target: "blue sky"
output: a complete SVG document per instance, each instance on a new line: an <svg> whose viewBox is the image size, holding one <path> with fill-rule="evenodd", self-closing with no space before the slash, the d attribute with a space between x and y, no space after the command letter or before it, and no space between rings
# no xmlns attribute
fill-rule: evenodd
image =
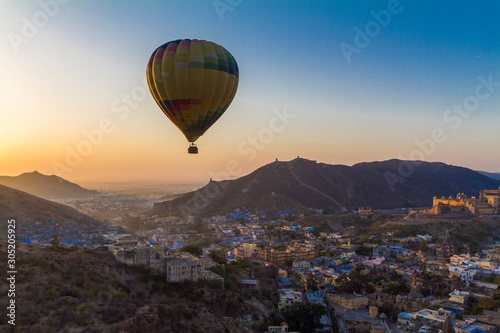
<svg viewBox="0 0 500 333"><path fill-rule="evenodd" d="M352 164L365 161L418 157L481 170L500 172L499 132L500 80L500 4L496 1L390 1L263 1L258 0L124 1L9 1L0 3L1 65L5 73L0 79L2 120L0 174L13 175L36 169L45 173L58 173L71 180L150 179L206 181L213 175L239 177L275 159L286 160L299 156L333 164ZM149 56L159 44L179 38L207 39L222 45L234 55L240 68L240 80L237 95L226 113L198 142L200 155L186 155L187 144L183 136L163 115L149 95L140 95ZM113 111L113 102L133 93L138 97L130 106L126 117ZM110 120L109 130L85 147L86 133L94 133L103 119ZM269 135L270 123L282 113L291 115L280 129ZM435 129L441 129L446 139L429 144ZM474 111L455 112L453 108L465 104ZM358 50L346 57L341 45ZM68 158L79 146L86 153ZM36 32L28 31L27 24L35 25ZM477 99L477 89L485 98ZM382 16L383 25L374 17Z"/></svg>

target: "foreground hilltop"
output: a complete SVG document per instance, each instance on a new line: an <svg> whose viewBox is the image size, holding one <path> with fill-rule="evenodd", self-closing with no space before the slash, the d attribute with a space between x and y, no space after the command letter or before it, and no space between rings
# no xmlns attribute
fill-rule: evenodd
<svg viewBox="0 0 500 333"><path fill-rule="evenodd" d="M76 184L54 175L44 175L36 171L32 172L26 173L14 177L6 176L0 176L0 185L7 186L45 199L54 200L81 199L86 199L91 198L100 193L99 192L86 189Z"/></svg>
<svg viewBox="0 0 500 333"><path fill-rule="evenodd" d="M248 175L234 180L212 181L204 187L196 191L185 194L173 200L157 203L153 209L154 213L162 215L221 214L242 208L266 211L303 210L310 208L338 210L345 208L356 209L361 206L370 206L374 208L386 208L431 206L434 196L449 196L458 193L464 193L470 196L477 196L482 189L497 189L500 185L500 181L486 176L470 169L434 162L391 160L379 162L360 163L352 166L326 164L301 158L286 162L276 161L260 168Z"/></svg>
<svg viewBox="0 0 500 333"><path fill-rule="evenodd" d="M168 284L163 276L154 276L143 269L118 264L109 252L105 253L87 249L67 249L57 247L19 244L16 248L18 260L22 274L18 274L16 280L16 332L162 332L166 333L183 332L249 332L237 318L253 310L244 304L240 295L216 285L189 283ZM8 326L5 314L0 321L0 331L7 332ZM0 306L5 309L8 301L8 297L1 297ZM7 251L7 243L0 243L0 251ZM0 289L7 295L7 287L5 283Z"/></svg>

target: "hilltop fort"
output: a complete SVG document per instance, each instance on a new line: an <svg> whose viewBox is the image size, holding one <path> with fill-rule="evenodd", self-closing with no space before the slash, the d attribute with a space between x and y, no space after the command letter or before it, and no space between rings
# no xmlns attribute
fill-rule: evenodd
<svg viewBox="0 0 500 333"><path fill-rule="evenodd" d="M500 213L500 188L497 190L481 190L480 193L479 198L474 197L476 196L469 197L463 193L457 194L456 199L450 196L448 199L444 197L441 198L433 197L433 206L430 213L437 215L442 214L450 214L462 212L468 212L479 215L487 215Z"/></svg>

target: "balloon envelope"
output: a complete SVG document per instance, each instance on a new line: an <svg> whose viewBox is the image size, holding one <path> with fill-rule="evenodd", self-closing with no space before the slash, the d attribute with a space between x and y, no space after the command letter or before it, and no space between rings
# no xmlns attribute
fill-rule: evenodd
<svg viewBox="0 0 500 333"><path fill-rule="evenodd" d="M147 78L150 91L159 107L165 114L183 133L189 142L195 142L224 113L234 98L238 86L239 74L237 63L232 55L223 47L210 41L185 39L167 42L156 49L150 57L147 67Z"/></svg>

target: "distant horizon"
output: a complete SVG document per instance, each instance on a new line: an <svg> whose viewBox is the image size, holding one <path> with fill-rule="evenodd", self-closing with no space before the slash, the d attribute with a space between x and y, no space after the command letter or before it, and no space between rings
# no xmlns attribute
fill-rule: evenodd
<svg viewBox="0 0 500 333"><path fill-rule="evenodd" d="M158 185L187 186L202 186L208 183L211 178L216 181L225 180L231 180L246 176L247 175L266 165L273 163L273 160L254 169L231 178L223 179L219 179L209 176L205 179L182 179L184 180L176 179L148 178L139 178L136 180L131 180L130 177L122 178L100 178L102 179L87 177L73 178L70 174L59 176L68 181L75 183L84 187L90 185L102 187L107 186L127 186L140 188L147 186ZM363 161L351 164L351 165L340 163L328 163L300 156L287 160L277 160L280 162L289 162L299 157L299 158L329 165L344 165L350 167L357 164L364 163L382 162L392 160L402 160L396 158L384 160ZM418 161L430 163L443 163L451 166L462 167L478 172L484 172L494 174L500 174L500 170L495 171L481 170L475 169L467 166L448 163L440 161L406 160L402 161ZM17 174L0 174L0 176L15 177L28 173L38 172L43 175L52 176L53 174L43 172L38 169L21 172Z"/></svg>

